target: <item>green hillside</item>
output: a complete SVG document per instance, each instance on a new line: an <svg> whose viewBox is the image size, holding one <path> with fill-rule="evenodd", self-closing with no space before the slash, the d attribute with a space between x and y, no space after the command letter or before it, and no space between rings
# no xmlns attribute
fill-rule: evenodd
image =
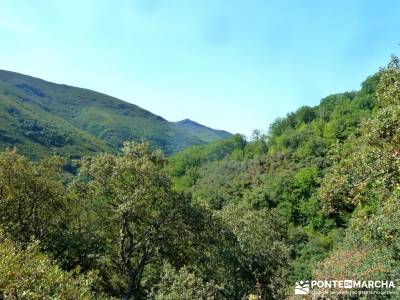
<svg viewBox="0 0 400 300"><path fill-rule="evenodd" d="M50 154L59 154L71 157L75 157L87 154L92 154L101 151L113 151L112 147L94 136L74 126L63 118L51 113L49 110L33 97L29 97L23 92L17 88L0 82L0 149L17 147L19 152L35 159Z"/></svg>
<svg viewBox="0 0 400 300"><path fill-rule="evenodd" d="M51 153L67 154L73 156L102 151L115 151L122 147L124 141L133 141L148 140L153 147L161 148L167 155L173 153L192 145L202 144L224 137L214 133L210 128L205 135L196 129L179 126L137 106L106 95L89 90L54 83L8 71L0 71L0 149L16 146L24 153L32 157L38 157Z"/></svg>

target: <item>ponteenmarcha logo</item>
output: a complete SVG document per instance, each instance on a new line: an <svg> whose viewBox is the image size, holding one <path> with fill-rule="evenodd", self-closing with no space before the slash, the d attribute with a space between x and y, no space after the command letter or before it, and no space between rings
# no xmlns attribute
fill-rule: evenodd
<svg viewBox="0 0 400 300"><path fill-rule="evenodd" d="M384 289L395 292L395 286L394 281L388 280L309 280L305 281L300 281L296 282L295 289L295 295L304 295L308 294L313 291L316 292L320 291L333 289L334 290L338 289L341 290L349 290L353 289L356 290L360 289L365 290L375 290Z"/></svg>

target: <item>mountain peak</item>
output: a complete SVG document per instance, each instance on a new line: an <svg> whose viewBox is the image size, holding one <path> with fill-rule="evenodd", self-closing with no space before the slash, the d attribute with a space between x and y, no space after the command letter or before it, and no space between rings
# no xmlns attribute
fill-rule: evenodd
<svg viewBox="0 0 400 300"><path fill-rule="evenodd" d="M231 133L223 130L219 130L208 127L199 123L188 118L175 122L176 125L181 128L185 130L189 131L193 133L200 139L204 140L208 142L212 142L219 139L223 139L228 137L232 135Z"/></svg>
<svg viewBox="0 0 400 300"><path fill-rule="evenodd" d="M204 127L208 127L206 126L201 124L188 118L175 122L177 124L191 124L200 126Z"/></svg>

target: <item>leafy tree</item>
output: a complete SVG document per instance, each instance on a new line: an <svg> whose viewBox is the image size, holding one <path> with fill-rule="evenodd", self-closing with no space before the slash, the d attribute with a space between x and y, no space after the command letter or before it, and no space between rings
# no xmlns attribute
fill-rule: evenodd
<svg viewBox="0 0 400 300"><path fill-rule="evenodd" d="M289 251L286 239L287 235L285 225L276 211L259 210L258 211L240 208L230 205L225 208L221 213L222 218L229 228L234 233L239 245L239 262L241 266L245 271L247 275L243 280L249 280L247 294L261 292L263 299L281 299L285 294L285 288L287 284L285 271L287 270L289 259Z"/></svg>
<svg viewBox="0 0 400 300"><path fill-rule="evenodd" d="M80 173L74 187L74 193L88 203L88 207L92 212L89 221L95 224L97 238L103 241L104 251L99 259L99 263L105 284L110 286L112 293L125 299L140 298L144 291L142 284L147 271L163 257L170 258L176 262L184 260L183 256L192 249L189 245L183 246L190 222L186 219L190 207L185 198L172 191L170 181L164 170L167 161L159 151L152 152L146 144L127 143L123 149L123 156L115 156L106 154L83 160Z"/></svg>
<svg viewBox="0 0 400 300"><path fill-rule="evenodd" d="M381 71L377 92L379 108L374 115L363 124L360 137L351 145L345 144L339 149L340 156L327 175L321 187L320 195L325 204L326 212L341 218L345 214L352 214L344 241L316 270L316 274L321 278L332 277L339 278L357 276L372 278L376 280L384 280L395 279L399 271L399 239L400 225L398 221L399 217L400 163L400 68L398 59L394 57L389 65ZM350 263L342 264L338 263L338 258L344 255L354 256Z"/></svg>
<svg viewBox="0 0 400 300"><path fill-rule="evenodd" d="M389 66L381 71L381 79L377 93L380 107L374 116L365 121L362 125L360 137L347 142L341 147L337 149L337 153L334 157L337 161L325 178L320 191L321 198L324 202L327 213L342 216L346 213L352 212L358 205L364 205L377 201L383 202L399 184L400 176L399 158L400 148L400 104L399 100L400 90L400 71L397 59L393 59Z"/></svg>
<svg viewBox="0 0 400 300"><path fill-rule="evenodd" d="M39 252L37 244L31 244L24 249L19 248L9 239L0 232L0 299L25 299L29 300L38 299L103 299L101 295L96 295L90 290L95 279L95 274L89 274L85 276L77 274L64 272L45 255Z"/></svg>
<svg viewBox="0 0 400 300"><path fill-rule="evenodd" d="M56 228L65 207L65 204L63 196L64 188L59 178L63 161L58 157L53 157L45 159L38 163L33 163L13 150L0 153L0 224L4 231L12 237L14 241L27 245L31 240L48 241L49 236Z"/></svg>

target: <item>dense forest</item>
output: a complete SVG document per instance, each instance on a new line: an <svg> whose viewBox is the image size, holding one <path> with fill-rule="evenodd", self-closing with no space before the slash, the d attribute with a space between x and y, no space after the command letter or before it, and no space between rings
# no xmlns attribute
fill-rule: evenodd
<svg viewBox="0 0 400 300"><path fill-rule="evenodd" d="M209 144L190 147L168 158L159 150L155 150L146 143L126 142L121 152L91 155L72 161L67 158L52 155L32 162L13 148L0 153L0 299L253 299L292 299L296 281L315 279L349 279L397 280L400 268L400 63L394 56L388 66L366 80L359 91L330 95L314 107L305 106L275 121L266 132L255 130L250 140L236 135ZM398 299L396 295L374 295L372 299Z"/></svg>

